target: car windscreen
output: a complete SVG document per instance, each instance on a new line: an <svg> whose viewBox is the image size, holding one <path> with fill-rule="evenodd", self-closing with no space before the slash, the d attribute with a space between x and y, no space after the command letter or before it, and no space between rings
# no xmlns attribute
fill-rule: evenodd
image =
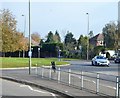
<svg viewBox="0 0 120 98"><path fill-rule="evenodd" d="M97 59L106 59L106 58L102 56L98 56Z"/></svg>

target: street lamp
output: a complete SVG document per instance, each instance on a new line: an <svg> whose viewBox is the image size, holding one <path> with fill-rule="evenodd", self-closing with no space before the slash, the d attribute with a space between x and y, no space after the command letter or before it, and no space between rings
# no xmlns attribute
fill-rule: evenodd
<svg viewBox="0 0 120 98"><path fill-rule="evenodd" d="M25 38L25 34L26 24L26 16L25 15L21 15L24 17L24 28L23 35ZM25 55L24 49L23 50L23 59Z"/></svg>
<svg viewBox="0 0 120 98"><path fill-rule="evenodd" d="M87 61L89 58L89 36L88 37L87 42ZM89 13L86 13L87 17L88 15L88 19L87 32L87 36L88 34L89 35L89 17Z"/></svg>
<svg viewBox="0 0 120 98"><path fill-rule="evenodd" d="M29 1L29 55L30 53L29 58L29 76L31 73L31 53L32 55L31 46L31 34L30 21L30 0Z"/></svg>

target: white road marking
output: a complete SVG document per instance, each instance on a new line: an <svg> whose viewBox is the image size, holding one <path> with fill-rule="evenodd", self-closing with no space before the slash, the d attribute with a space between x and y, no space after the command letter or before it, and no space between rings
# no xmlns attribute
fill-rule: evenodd
<svg viewBox="0 0 120 98"><path fill-rule="evenodd" d="M93 81L91 82L95 83L97 82Z"/></svg>
<svg viewBox="0 0 120 98"><path fill-rule="evenodd" d="M20 87L27 87L31 90L36 92L45 93L47 93L39 90L35 90L31 87L28 85L20 85Z"/></svg>
<svg viewBox="0 0 120 98"><path fill-rule="evenodd" d="M116 87L108 86L101 84L99 85L105 86L109 88L117 90L116 89Z"/></svg>
<svg viewBox="0 0 120 98"><path fill-rule="evenodd" d="M51 95L55 98L57 98L55 94L51 93L38 90L33 89L31 86L27 85L20 85L20 87L28 87L30 90L41 93L45 93L43 94L47 93Z"/></svg>
<svg viewBox="0 0 120 98"><path fill-rule="evenodd" d="M55 94L51 93L50 94L55 98L57 98Z"/></svg>
<svg viewBox="0 0 120 98"><path fill-rule="evenodd" d="M101 84L99 85L104 86L109 88L117 90L116 89L116 87L108 86ZM91 80L87 79L84 79L84 80L95 83L96 85L96 81ZM77 77L81 79L81 76L70 74L73 76Z"/></svg>
<svg viewBox="0 0 120 98"><path fill-rule="evenodd" d="M67 91L66 91L64 92L69 92Z"/></svg>

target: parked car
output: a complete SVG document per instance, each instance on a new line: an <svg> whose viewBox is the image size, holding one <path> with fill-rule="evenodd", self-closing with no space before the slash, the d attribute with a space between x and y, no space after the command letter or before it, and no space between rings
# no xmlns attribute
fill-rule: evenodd
<svg viewBox="0 0 120 98"><path fill-rule="evenodd" d="M120 56L119 56L115 58L114 61L116 63L120 63Z"/></svg>
<svg viewBox="0 0 120 98"><path fill-rule="evenodd" d="M102 56L95 56L92 60L92 65L100 65L101 66L102 65L109 66L109 62L110 63L108 59L106 57Z"/></svg>

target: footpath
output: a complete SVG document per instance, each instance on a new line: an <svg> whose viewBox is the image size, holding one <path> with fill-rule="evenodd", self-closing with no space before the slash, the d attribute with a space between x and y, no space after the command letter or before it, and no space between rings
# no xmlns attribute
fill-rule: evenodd
<svg viewBox="0 0 120 98"><path fill-rule="evenodd" d="M1 76L0 74L0 78L1 78L5 79L10 80L21 83L28 85L33 86L44 89L44 90L51 91L49 92L60 94L61 96L65 96L65 98L77 98L85 96L89 96L94 97L95 95L95 98L96 98L96 95L99 98L104 98L104 97L89 91L83 89L83 90L75 88L76 87L71 87L67 85L60 83L57 82L57 81L45 78L46 77L42 77L38 75L34 74L31 73L29 76L28 71L28 69L24 70L10 70L6 69L8 70L0 70L0 71L2 74Z"/></svg>

